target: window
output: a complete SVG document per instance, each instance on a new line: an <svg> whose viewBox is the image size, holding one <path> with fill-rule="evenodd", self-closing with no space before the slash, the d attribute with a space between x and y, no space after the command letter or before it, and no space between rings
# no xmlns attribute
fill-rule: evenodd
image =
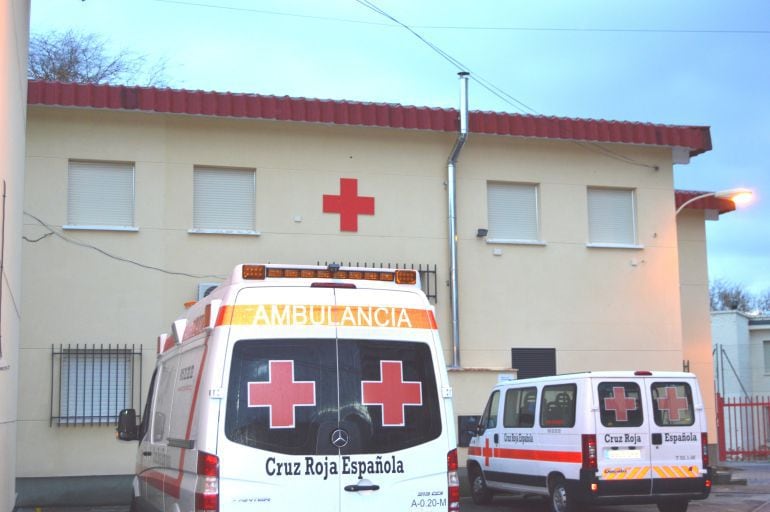
<svg viewBox="0 0 770 512"><path fill-rule="evenodd" d="M537 389L534 387L526 388L512 388L507 390L505 398L504 411L504 427L509 428L530 428L534 426L534 422L537 398Z"/></svg>
<svg viewBox="0 0 770 512"><path fill-rule="evenodd" d="M60 425L83 425L116 424L119 411L128 408L139 409L138 403L141 396L141 350L127 347L65 347L52 347L54 373L52 377L58 385L51 388L58 392L51 402L51 425L55 422Z"/></svg>
<svg viewBox="0 0 770 512"><path fill-rule="evenodd" d="M598 390L601 422L603 426L622 428L642 426L643 422L643 417L640 388L635 382L601 382L598 386Z"/></svg>
<svg viewBox="0 0 770 512"><path fill-rule="evenodd" d="M295 455L368 454L393 452L430 442L442 433L442 422L432 356L429 345L418 342L338 339L283 339L279 340L240 340L234 344L225 416L225 436L233 442L273 452ZM331 442L331 433L340 427L350 434L350 444L337 448ZM287 401L277 402L275 396L290 396L294 401L286 406Z"/></svg>
<svg viewBox="0 0 770 512"><path fill-rule="evenodd" d="M634 190L624 189L598 188L589 187L587 191L588 203L589 245L600 246L636 246L636 228Z"/></svg>
<svg viewBox="0 0 770 512"><path fill-rule="evenodd" d="M765 374L770 374L770 340L763 340L764 360L764 368Z"/></svg>
<svg viewBox="0 0 770 512"><path fill-rule="evenodd" d="M67 224L64 228L77 229L103 229L134 230L134 165L130 163L83 161L71 160L69 164L68 185Z"/></svg>
<svg viewBox="0 0 770 512"><path fill-rule="evenodd" d="M576 392L576 384L565 384L561 385L544 386L541 401L540 424L543 427L569 428L575 426L575 416L576 404L575 400Z"/></svg>
<svg viewBox="0 0 770 512"><path fill-rule="evenodd" d="M694 422L694 416L692 394L689 384L680 382L656 382L651 385L652 400L655 423L659 426L691 426Z"/></svg>
<svg viewBox="0 0 770 512"><path fill-rule="evenodd" d="M489 429L497 428L497 421L499 406L499 399L500 395L499 391L494 391L488 401L479 425L482 430Z"/></svg>
<svg viewBox="0 0 770 512"><path fill-rule="evenodd" d="M255 230L255 181L256 173L254 169L214 168L210 167L194 167L194 204L192 233L257 234Z"/></svg>
<svg viewBox="0 0 770 512"><path fill-rule="evenodd" d="M493 242L509 242L540 243L539 238L538 185L530 184L495 182L487 182L488 223L488 235L487 240Z"/></svg>
<svg viewBox="0 0 770 512"><path fill-rule="evenodd" d="M517 369L517 378L521 379L556 375L556 369L555 348L511 348L512 358L512 368Z"/></svg>

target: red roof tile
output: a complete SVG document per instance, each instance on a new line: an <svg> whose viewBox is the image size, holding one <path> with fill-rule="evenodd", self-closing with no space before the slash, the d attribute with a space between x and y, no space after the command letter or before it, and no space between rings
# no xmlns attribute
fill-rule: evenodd
<svg viewBox="0 0 770 512"><path fill-rule="evenodd" d="M28 87L28 105L41 105L109 109L137 110L150 112L277 120L362 126L370 126L455 132L459 129L458 110L384 104L212 92L164 89L114 85L72 84L53 82L30 81ZM472 111L469 116L469 129L471 133L478 133L537 138L597 142L607 142L688 148L691 157L712 149L709 126L674 126L629 122L537 116L505 113Z"/></svg>
<svg viewBox="0 0 770 512"><path fill-rule="evenodd" d="M718 198L711 196L691 202L686 208L707 210L706 209L716 210L721 214L736 210L735 204L732 200L724 198ZM678 208L687 201L700 195L708 194L710 192L685 190L675 190L675 206Z"/></svg>

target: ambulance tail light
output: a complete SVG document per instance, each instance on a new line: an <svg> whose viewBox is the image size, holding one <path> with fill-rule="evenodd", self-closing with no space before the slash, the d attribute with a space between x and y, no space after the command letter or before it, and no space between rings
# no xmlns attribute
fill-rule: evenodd
<svg viewBox="0 0 770 512"><path fill-rule="evenodd" d="M598 468L597 457L597 447L596 436L592 434L582 434L582 468L586 470L595 470Z"/></svg>
<svg viewBox="0 0 770 512"><path fill-rule="evenodd" d="M701 435L702 464L703 469L706 469L709 465L710 461L708 451L708 436L707 432L702 432Z"/></svg>
<svg viewBox="0 0 770 512"><path fill-rule="evenodd" d="M195 496L195 512L219 512L219 459L217 456L203 452L198 452L197 467L197 480Z"/></svg>
<svg viewBox="0 0 770 512"><path fill-rule="evenodd" d="M460 490L458 472L458 459L457 450L455 449L448 452L447 459L448 494L448 512L459 512L460 508Z"/></svg>

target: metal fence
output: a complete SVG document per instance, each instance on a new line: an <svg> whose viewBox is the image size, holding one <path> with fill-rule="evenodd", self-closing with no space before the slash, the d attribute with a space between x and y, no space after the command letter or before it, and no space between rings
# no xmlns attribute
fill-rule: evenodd
<svg viewBox="0 0 770 512"><path fill-rule="evenodd" d="M132 408L141 412L142 380L142 357L141 346L77 345L51 345L51 396L50 425L67 426L98 425L117 424L117 416L121 409Z"/></svg>
<svg viewBox="0 0 770 512"><path fill-rule="evenodd" d="M717 430L719 450L719 457L721 461L760 460L770 460L770 397L750 396L724 398L717 393Z"/></svg>

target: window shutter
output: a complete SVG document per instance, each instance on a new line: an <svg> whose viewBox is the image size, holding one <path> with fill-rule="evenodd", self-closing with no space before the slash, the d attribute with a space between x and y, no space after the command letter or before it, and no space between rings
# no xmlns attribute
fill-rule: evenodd
<svg viewBox="0 0 770 512"><path fill-rule="evenodd" d="M255 227L255 171L247 169L232 169L197 167L194 170L194 204L193 225L195 229L212 230L232 230L253 231Z"/></svg>
<svg viewBox="0 0 770 512"><path fill-rule="evenodd" d="M589 243L596 243L625 244L632 245L636 243L635 216L634 210L633 191L620 189L588 188L588 209L589 231Z"/></svg>
<svg viewBox="0 0 770 512"><path fill-rule="evenodd" d="M556 375L556 369L555 348L511 348L512 358L512 368L518 369L517 378L521 379Z"/></svg>
<svg viewBox="0 0 770 512"><path fill-rule="evenodd" d="M111 226L134 227L134 164L123 163L70 161L68 181L68 224L78 226Z"/></svg>
<svg viewBox="0 0 770 512"><path fill-rule="evenodd" d="M487 186L488 214L488 238L492 239L537 241L539 237L537 195L537 186L529 184L503 183L489 182Z"/></svg>

